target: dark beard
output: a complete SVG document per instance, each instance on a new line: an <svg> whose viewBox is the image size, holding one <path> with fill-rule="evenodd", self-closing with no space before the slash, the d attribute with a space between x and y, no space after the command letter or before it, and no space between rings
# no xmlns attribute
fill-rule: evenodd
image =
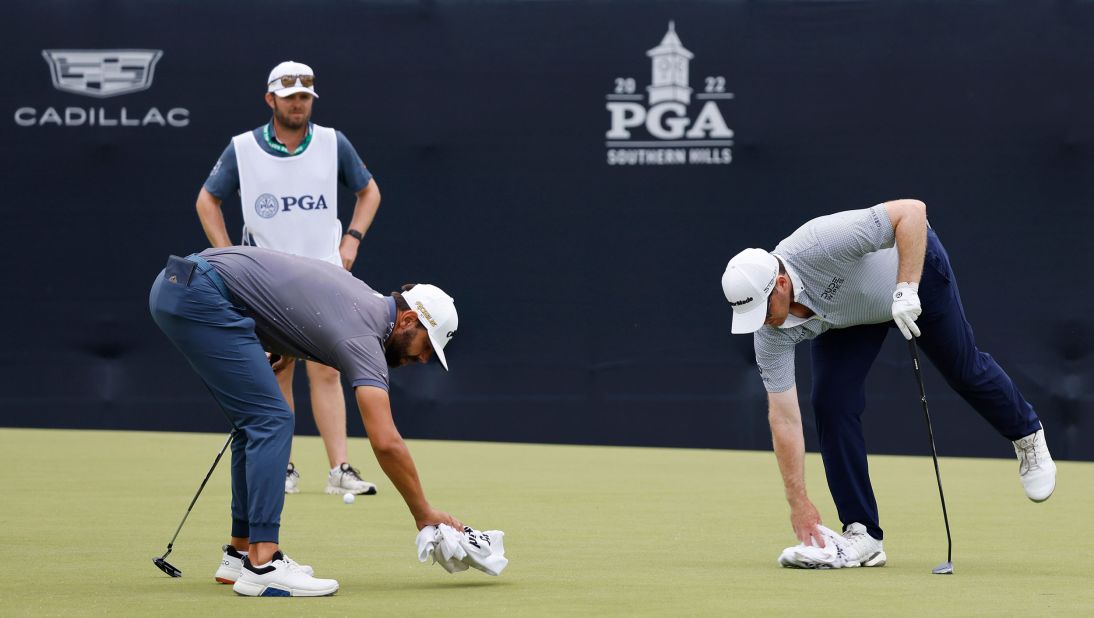
<svg viewBox="0 0 1094 618"><path fill-rule="evenodd" d="M310 116L306 116L300 123L293 122L287 115L282 113L279 109L275 108L274 114L278 124L286 129L295 131L305 127L310 120Z"/></svg>
<svg viewBox="0 0 1094 618"><path fill-rule="evenodd" d="M415 333L415 329L411 329L398 334L392 334L385 347L385 356L388 366L392 368L397 368L409 363L412 359L405 354Z"/></svg>

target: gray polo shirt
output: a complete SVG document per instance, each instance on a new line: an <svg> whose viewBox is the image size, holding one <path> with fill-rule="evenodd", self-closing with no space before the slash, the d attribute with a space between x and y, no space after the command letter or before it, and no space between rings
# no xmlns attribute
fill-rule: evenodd
<svg viewBox="0 0 1094 618"><path fill-rule="evenodd" d="M231 293L245 308L245 315L255 319L257 336L268 351L294 357L311 359L338 369L353 386L375 386L387 390L389 375L383 347L392 330L396 312L394 300L378 293L341 267L318 260L251 246L234 246L229 248L207 249L199 254L214 267Z"/></svg>
<svg viewBox="0 0 1094 618"><path fill-rule="evenodd" d="M794 352L796 344L816 337L830 329L891 321L892 293L896 283L899 258L895 245L894 229L884 205L878 205L867 209L840 212L810 220L778 244L772 253L781 259L794 286L795 301L814 311L815 315L807 320L790 315L781 327L762 326L754 335L754 345L757 362L767 392L785 392L795 385Z"/></svg>

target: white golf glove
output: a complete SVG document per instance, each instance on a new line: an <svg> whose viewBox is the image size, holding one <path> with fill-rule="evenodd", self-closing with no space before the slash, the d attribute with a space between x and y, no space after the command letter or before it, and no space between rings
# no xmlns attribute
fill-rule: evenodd
<svg viewBox="0 0 1094 618"><path fill-rule="evenodd" d="M893 294L892 315L895 322L906 340L911 340L913 336L918 337L922 333L914 321L921 315L922 309L918 293L919 283L901 282L897 286Z"/></svg>

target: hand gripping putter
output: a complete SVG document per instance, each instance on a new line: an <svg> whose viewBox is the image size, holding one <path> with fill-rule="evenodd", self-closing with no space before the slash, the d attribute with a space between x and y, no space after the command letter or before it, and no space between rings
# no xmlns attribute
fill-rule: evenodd
<svg viewBox="0 0 1094 618"><path fill-rule="evenodd" d="M937 455L927 403L916 342L914 336L909 342L915 374L918 382L922 403L927 425L935 472L943 513L947 537L947 561L931 570L933 574L953 574L952 555L952 541L946 505L941 482Z"/></svg>
<svg viewBox="0 0 1094 618"><path fill-rule="evenodd" d="M182 576L181 570L166 561L167 556L172 552L173 545L181 529L192 509L195 503L225 451L239 430L234 428L230 433L222 448L216 457L211 467L199 487L176 531L170 542L168 544L165 553L159 557L153 558L154 565L169 576L177 578Z"/></svg>

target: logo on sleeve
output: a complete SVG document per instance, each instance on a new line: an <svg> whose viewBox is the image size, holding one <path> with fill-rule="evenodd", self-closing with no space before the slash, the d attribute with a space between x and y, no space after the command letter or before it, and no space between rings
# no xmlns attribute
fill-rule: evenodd
<svg viewBox="0 0 1094 618"><path fill-rule="evenodd" d="M834 301L836 294L842 286L846 279L838 276L833 278L821 295L825 300Z"/></svg>

